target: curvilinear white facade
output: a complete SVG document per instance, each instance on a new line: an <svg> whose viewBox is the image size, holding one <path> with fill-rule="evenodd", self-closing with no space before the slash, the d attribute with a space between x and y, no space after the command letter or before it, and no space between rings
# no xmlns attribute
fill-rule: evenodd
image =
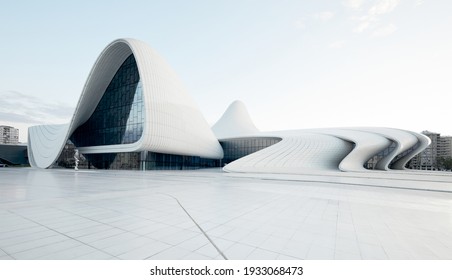
<svg viewBox="0 0 452 280"><path fill-rule="evenodd" d="M223 171L234 172L304 174L319 171L342 171L357 172L372 169L378 170L403 169L409 160L428 146L430 142L429 138L421 134L398 129L361 127L357 128L337 128L266 132L260 132L253 123L243 103L239 101L232 103L221 118L211 129L169 65L152 49L143 42L132 39L119 39L108 45L98 58L90 73L70 123L66 125L52 125L34 126L29 129L28 150L30 164L35 167L50 168L60 155L68 140L72 141L96 168L122 168L137 169L129 161L140 162L140 169L183 169L187 167L201 167L224 166ZM112 165L113 161L121 164Z"/></svg>
<svg viewBox="0 0 452 280"><path fill-rule="evenodd" d="M430 144L429 138L421 134L398 129L375 127L328 128L320 129L310 129L270 132L257 132L242 102L234 101L230 106L219 121L213 127L214 132L222 143L230 142L240 150L240 143L254 141L260 138L272 137L281 139L277 143L231 162L222 169L229 172L274 173L297 174L314 173L318 171L352 171L357 172L371 169L378 170L388 170L392 169L403 170L410 159L423 150ZM243 125L238 124L239 119L244 119Z"/></svg>
<svg viewBox="0 0 452 280"><path fill-rule="evenodd" d="M125 141L104 145L84 145L78 149L84 154L113 153L148 151L220 159L224 156L222 149L206 121L195 104L181 84L177 76L167 63L151 48L146 44L140 41L132 39L119 39L108 45L96 61L89 75L71 121L68 125L35 126L30 128L28 142L29 159L32 166L43 168L48 168L55 162L70 136L91 117L96 108L118 70L128 57L133 56L136 62L141 90L143 123L141 136L132 143L118 143Z"/></svg>

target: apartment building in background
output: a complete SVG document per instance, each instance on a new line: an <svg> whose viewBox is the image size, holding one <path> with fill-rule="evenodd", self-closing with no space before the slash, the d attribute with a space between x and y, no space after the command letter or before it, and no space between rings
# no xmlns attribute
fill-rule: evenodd
<svg viewBox="0 0 452 280"><path fill-rule="evenodd" d="M18 144L19 140L19 129L9 126L0 125L0 144Z"/></svg>
<svg viewBox="0 0 452 280"><path fill-rule="evenodd" d="M441 169L439 161L440 158L445 158L452 157L452 136L442 136L438 133L425 130L421 133L425 135L430 138L431 144L424 150L413 158L408 164L408 168L412 169L427 170L437 170Z"/></svg>

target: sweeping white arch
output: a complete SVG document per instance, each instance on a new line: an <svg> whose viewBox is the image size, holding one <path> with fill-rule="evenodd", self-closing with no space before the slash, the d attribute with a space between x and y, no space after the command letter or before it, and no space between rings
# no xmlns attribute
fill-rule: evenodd
<svg viewBox="0 0 452 280"><path fill-rule="evenodd" d="M36 126L29 129L28 149L30 164L35 167L48 168L59 156L67 140L77 128L89 119L103 95L113 77L126 58L133 54L137 65L143 92L145 116L145 123L141 138L135 143L127 144L86 147L80 149L82 153L109 153L139 151L147 151L196 156L219 159L223 157L222 149L206 121L195 104L182 85L176 74L164 60L151 48L143 42L132 39L120 39L112 42L102 52L92 68L81 95L70 123L68 125Z"/></svg>
<svg viewBox="0 0 452 280"><path fill-rule="evenodd" d="M429 142L425 137L412 132L396 129L373 127L364 127L362 128L337 128L313 129L259 133L245 136L250 138L269 137L277 137L282 139L280 142L232 162L222 169L229 172L276 173L300 174L317 171L332 171L337 170L349 172L356 172L369 171L364 166L369 160L389 147L392 143L396 143L394 149L388 154L383 156L377 161L375 170L390 170L389 166L398 155L403 155L392 164L392 169L404 169L405 164L414 156L428 146Z"/></svg>
<svg viewBox="0 0 452 280"><path fill-rule="evenodd" d="M259 132L255 127L243 103L234 101L213 128L216 135L220 140L230 140L230 138L245 138L253 139L261 137L273 137L282 138L280 142L271 146L233 161L222 169L229 172L276 173L303 174L309 172L337 170L351 172L370 171L364 167L369 160L375 157L376 163L375 169L380 170L398 169L402 169L410 159L428 146L430 142L428 137L416 133L398 129L377 127L327 128L269 132ZM389 150L392 143L393 149Z"/></svg>
<svg viewBox="0 0 452 280"><path fill-rule="evenodd" d="M409 131L405 131L412 134L418 139L417 143L417 147L416 145L412 147L412 150L402 157L393 163L393 169L404 170L406 165L409 161L411 159L418 154L428 147L431 143L431 139L427 136L422 134Z"/></svg>
<svg viewBox="0 0 452 280"><path fill-rule="evenodd" d="M271 173L300 174L320 171L328 171L339 170L338 166L343 159L353 148L352 144L337 137L313 132L306 130L298 130L296 131L284 131L271 134L265 134L266 136L281 137L281 141L271 146L232 162L225 166L223 170L230 172Z"/></svg>
<svg viewBox="0 0 452 280"><path fill-rule="evenodd" d="M364 166L368 160L386 148L391 144L391 141L386 138L374 133L363 131L359 131L343 128L341 129L325 129L317 131L320 133L331 135L352 143L354 143L354 148L350 153L343 158L339 165L339 169L342 171L368 171Z"/></svg>
<svg viewBox="0 0 452 280"><path fill-rule="evenodd" d="M375 169L384 170L388 170L390 169L389 165L398 155L406 151L417 144L419 140L413 133L408 132L404 130L391 128L377 127L367 128L369 127L363 127L361 128L353 128L353 130L366 131L383 136L395 143L395 148L387 155L378 161Z"/></svg>

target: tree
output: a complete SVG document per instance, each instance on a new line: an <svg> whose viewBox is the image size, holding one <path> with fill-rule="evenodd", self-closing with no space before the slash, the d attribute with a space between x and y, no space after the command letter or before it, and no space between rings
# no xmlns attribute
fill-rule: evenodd
<svg viewBox="0 0 452 280"><path fill-rule="evenodd" d="M437 160L438 166L440 169L451 170L452 170L452 157L439 157Z"/></svg>

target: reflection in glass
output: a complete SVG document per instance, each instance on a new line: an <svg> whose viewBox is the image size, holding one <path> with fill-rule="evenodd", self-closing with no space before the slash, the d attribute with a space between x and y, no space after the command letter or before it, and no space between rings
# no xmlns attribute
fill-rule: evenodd
<svg viewBox="0 0 452 280"><path fill-rule="evenodd" d="M223 149L224 153L224 157L222 161L223 164L227 164L233 161L268 147L277 143L281 141L281 138L273 137L256 137L254 138L237 138L233 139L221 140L220 143Z"/></svg>
<svg viewBox="0 0 452 280"><path fill-rule="evenodd" d="M109 145L134 143L139 140L142 134L144 121L143 96L137 65L134 56L130 55L123 63L114 76L93 113L89 119L74 132L70 139L78 147Z"/></svg>
<svg viewBox="0 0 452 280"><path fill-rule="evenodd" d="M122 64L114 76L107 88L93 113L87 121L75 130L70 139L77 147L101 146L106 145L126 144L133 143L139 140L142 135L145 115L144 114L143 92L137 65L134 56L130 55ZM111 163L115 160L116 156L111 154L97 155L86 154L87 159L97 168L109 168Z"/></svg>

